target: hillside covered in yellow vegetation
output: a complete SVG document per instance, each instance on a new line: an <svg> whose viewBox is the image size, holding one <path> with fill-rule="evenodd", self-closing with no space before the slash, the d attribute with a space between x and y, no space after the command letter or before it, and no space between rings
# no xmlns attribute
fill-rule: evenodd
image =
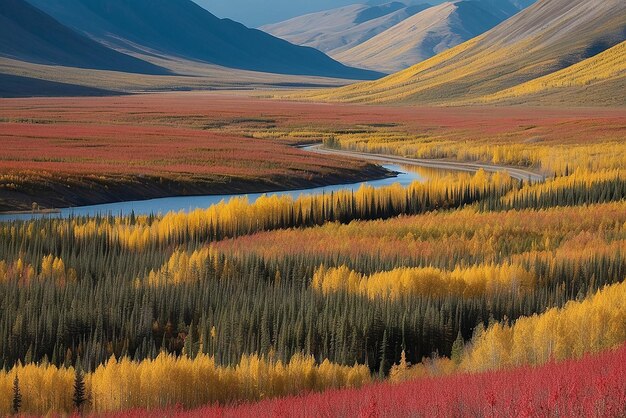
<svg viewBox="0 0 626 418"><path fill-rule="evenodd" d="M605 104L623 104L626 99L624 94L615 94L621 92L626 92L626 41L593 57L554 73L541 77L481 99L482 102L510 102L514 103L534 101L555 103L582 102Z"/></svg>
<svg viewBox="0 0 626 418"><path fill-rule="evenodd" d="M614 82L623 83L623 46L607 51L624 41L626 24L626 3L621 0L542 0L482 35L410 68L379 80L310 94L312 99L341 102L459 104L479 102L488 96L491 100L502 92L518 94L516 89L535 91L564 84L582 86L590 84L602 91L602 101L614 104L623 103L623 89L612 88ZM542 78L549 75L548 81Z"/></svg>

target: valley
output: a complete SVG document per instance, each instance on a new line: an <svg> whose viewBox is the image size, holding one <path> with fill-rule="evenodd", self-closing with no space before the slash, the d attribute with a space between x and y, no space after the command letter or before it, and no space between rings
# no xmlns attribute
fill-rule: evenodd
<svg viewBox="0 0 626 418"><path fill-rule="evenodd" d="M422 166L475 171L480 168L490 171L489 164L509 166L510 173L520 179L539 179L577 164L576 155L582 150L598 148L598 159L613 160L616 167L624 163L620 138L626 131L626 118L620 110L534 109L492 109L470 108L453 112L446 109L296 103L252 97L248 94L206 93L191 92L80 99L49 98L5 100L0 113L0 136L6 148L0 159L2 211L30 211L35 202L39 210L166 197L269 192L371 180L388 176L376 163L408 163ZM575 142L592 137L585 146L570 146L559 165L542 155ZM351 152L326 151L322 154L303 150L293 146L312 143L339 146ZM371 152L406 157L369 157ZM514 166L528 167L528 172Z"/></svg>
<svg viewBox="0 0 626 418"><path fill-rule="evenodd" d="M626 4L623 0L462 0L338 2L295 0L213 2L202 0L0 0L0 363L0 416L179 417L395 417L412 416L497 417L501 416L623 418L626 414L624 368L626 337Z"/></svg>

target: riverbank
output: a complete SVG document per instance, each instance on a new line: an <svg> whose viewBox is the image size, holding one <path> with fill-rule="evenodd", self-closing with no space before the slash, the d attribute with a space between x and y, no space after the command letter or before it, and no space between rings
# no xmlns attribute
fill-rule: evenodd
<svg viewBox="0 0 626 418"><path fill-rule="evenodd" d="M323 138L316 130L301 138L283 138L277 130L281 126L299 122L308 112L293 110L291 106L244 98L225 97L221 95L179 93L97 98L48 98L6 99L0 111L0 211L31 210L34 202L45 209L174 196L186 196L278 191L346 183L385 177L390 174L371 164L341 158L317 155L305 152L293 146L303 142L320 142Z"/></svg>
<svg viewBox="0 0 626 418"><path fill-rule="evenodd" d="M372 164L359 165L355 164L353 168L349 168L332 174L311 173L307 176L296 177L284 176L275 176L268 178L258 178L210 177L194 176L178 178L168 178L160 176L82 176L51 178L41 182L24 180L17 188L0 188L0 215L16 214L31 214L33 202L40 208L35 214L58 213L58 208L65 208L87 206L130 201L137 201L170 197L208 196L255 193L268 193L356 183L366 181L392 178L397 174L378 165Z"/></svg>
<svg viewBox="0 0 626 418"><path fill-rule="evenodd" d="M542 182L546 180L546 175L524 168L502 165L497 165L478 162L453 161L441 159L425 159L411 158L393 155L369 153L350 150L326 148L318 144L312 144L302 148L308 151L324 155L332 155L353 158L365 161L369 161L381 164L399 164L426 168L430 168L445 171L457 171L474 173L480 170L490 173L503 172L507 172L511 177L521 181Z"/></svg>
<svg viewBox="0 0 626 418"><path fill-rule="evenodd" d="M42 210L29 210L31 211L26 210L22 210L8 211L0 212L0 215L46 215L62 213L60 209L44 209Z"/></svg>
<svg viewBox="0 0 626 418"><path fill-rule="evenodd" d="M103 204L62 208L50 216L61 218L89 216L104 216L109 215L123 216L132 214L139 215L162 214L173 212L187 212L197 209L206 209L223 201L228 202L234 198L245 198L250 204L263 196L271 197L290 196L295 200L302 195L329 195L334 192L350 190L357 191L363 184L373 188L385 187L394 184L398 184L404 187L416 182L423 182L427 178L420 171L405 170L404 166L394 165L385 165L381 167L391 176L380 179L301 189L292 189L284 191L254 193L248 192L229 194L166 197L143 200L134 200ZM46 215L40 215L27 211L12 215L0 214L0 222L27 220L38 218Z"/></svg>

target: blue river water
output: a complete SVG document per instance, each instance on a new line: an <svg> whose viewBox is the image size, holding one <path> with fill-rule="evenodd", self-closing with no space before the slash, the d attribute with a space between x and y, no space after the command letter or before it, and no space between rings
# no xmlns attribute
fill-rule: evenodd
<svg viewBox="0 0 626 418"><path fill-rule="evenodd" d="M395 177L377 180L307 189L268 193L189 196L171 197L137 201L129 201L105 204L60 209L59 212L44 214L23 213L19 214L0 214L0 221L25 220L44 217L58 217L65 218L73 216L115 215L129 215L132 211L137 215L162 214L173 211L178 212L183 211L187 212L200 208L207 208L223 200L227 201L234 197L247 196L251 203L263 195L290 195L294 197L319 194L342 190L356 190L364 184L375 187L382 187L397 183L405 187L415 181L422 181L426 179L416 171L393 164L387 164L382 167L399 174Z"/></svg>

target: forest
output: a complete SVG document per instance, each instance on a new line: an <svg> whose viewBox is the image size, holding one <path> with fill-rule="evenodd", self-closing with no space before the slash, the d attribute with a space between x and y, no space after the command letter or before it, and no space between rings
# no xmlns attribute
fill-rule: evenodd
<svg viewBox="0 0 626 418"><path fill-rule="evenodd" d="M97 413L135 408L162 408L177 404L189 409L216 402L223 404L343 387L357 388L374 380L423 375L428 360L447 373L517 367L573 358L617 346L626 340L623 278L626 274L626 189L622 171L613 169L596 173L576 171L536 184L515 181L504 174L453 174L440 176L406 187L369 188L312 197L267 197L251 203L239 198L202 210L153 216L49 218L3 223L0 227L0 281L1 295L0 348L5 362L0 384L6 394L18 387L22 410L31 413L69 413L76 407L75 390L79 375L87 410ZM177 376L184 381L199 381L202 389L171 392L158 376ZM11 412L10 396L0 407L3 413Z"/></svg>
<svg viewBox="0 0 626 418"><path fill-rule="evenodd" d="M448 120L449 128L431 126L429 136L415 131L408 117L395 124L363 125L359 134L344 127L357 115L340 115L333 129L321 129L314 121L296 122L296 114L268 126L261 122L220 125L221 133L243 135L277 146L323 140L327 147L431 158L477 161L522 167L545 175L545 181L519 180L504 172L420 172L426 180L406 186L371 187L299 197L267 195L253 201L241 196L203 209L173 213L56 217L0 222L0 393L0 414L141 414L160 411L169 415L272 415L273 408L293 409L300 401L321 409L317 391L338 401L331 413L366 408L402 411L371 391L421 390L431 394L438 385L502 387L505 392L496 395L490 389L431 397L439 403L452 402L465 413L491 405L493 411L518 415L525 398L517 392L514 403L503 405L508 378L520 378L530 387L539 381L558 393L552 374L575 380L584 368L603 362L618 364L626 337L626 179L623 144L614 138L621 121L609 114L595 139L584 144L558 140L557 127L578 136L598 128L599 120L583 119L577 123L550 114L537 128L521 128L495 112L494 136L485 141L453 140L457 119ZM619 385L600 396L583 396L565 411L593 411L596 416L617 415L626 403ZM542 130L545 139L520 147L513 138L532 129ZM158 123L196 130L201 119L162 120L157 112ZM425 395L410 406L426 416L433 406ZM545 401L536 390L526 394L536 407ZM572 388L587 394L586 381ZM485 121L470 126L478 131Z"/></svg>

